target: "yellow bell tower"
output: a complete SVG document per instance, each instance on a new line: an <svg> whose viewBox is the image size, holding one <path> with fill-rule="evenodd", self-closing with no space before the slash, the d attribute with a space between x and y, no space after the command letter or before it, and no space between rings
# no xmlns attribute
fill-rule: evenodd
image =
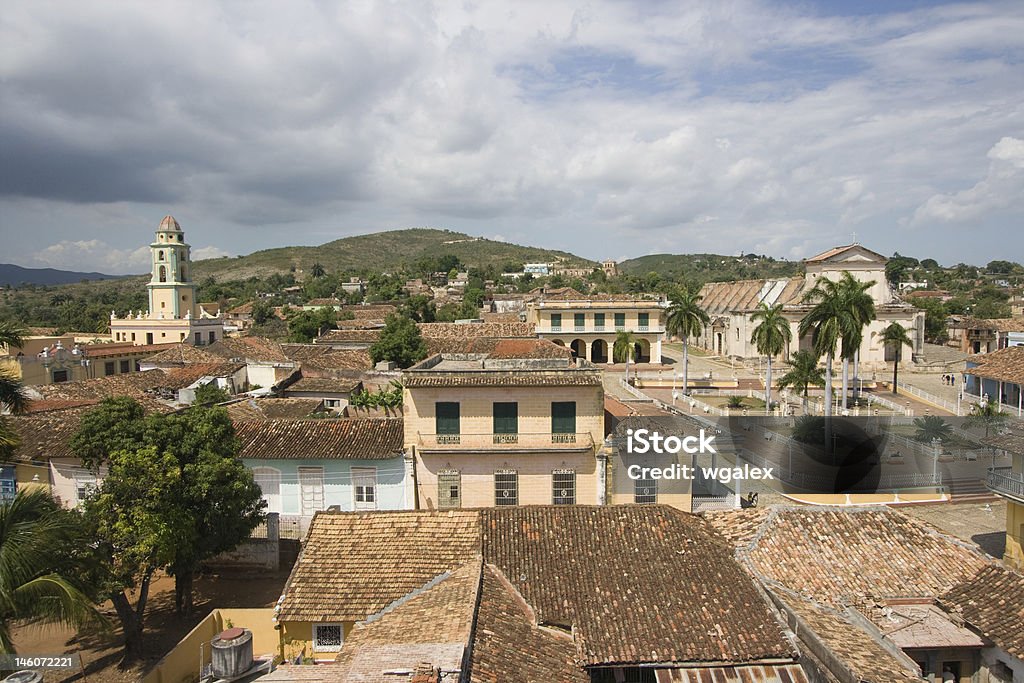
<svg viewBox="0 0 1024 683"><path fill-rule="evenodd" d="M149 311L111 312L110 321L112 341L143 345L174 343L188 343L197 346L212 344L223 338L225 333L224 322L216 308L212 315L197 302L190 258L190 245L184 241L184 234L175 218L169 215L162 218L151 245L151 279L147 284Z"/></svg>
<svg viewBox="0 0 1024 683"><path fill-rule="evenodd" d="M155 241L151 245L151 280L147 285L149 297L149 319L172 319L196 318L198 311L195 299L195 287L191 279L190 245L184 242L184 234L178 223L171 215L163 217L156 233Z"/></svg>

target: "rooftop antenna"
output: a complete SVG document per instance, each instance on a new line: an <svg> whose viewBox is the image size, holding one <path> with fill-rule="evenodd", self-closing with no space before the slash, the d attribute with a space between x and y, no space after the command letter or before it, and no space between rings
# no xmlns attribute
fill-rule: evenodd
<svg viewBox="0 0 1024 683"><path fill-rule="evenodd" d="M853 234L853 244L859 244L856 231L854 231Z"/></svg>

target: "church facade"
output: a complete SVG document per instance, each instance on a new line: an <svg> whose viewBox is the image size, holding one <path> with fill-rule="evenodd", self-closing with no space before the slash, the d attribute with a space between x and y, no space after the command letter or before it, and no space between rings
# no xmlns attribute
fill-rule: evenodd
<svg viewBox="0 0 1024 683"><path fill-rule="evenodd" d="M138 345L186 342L197 346L212 344L224 337L224 322L220 315L208 314L196 300L190 256L190 245L185 242L183 230L175 219L169 215L163 218L157 230L154 242L150 244L151 256L151 281L147 283L149 311L130 312L121 318L112 311L110 321L111 335L114 342L128 342Z"/></svg>
<svg viewBox="0 0 1024 683"><path fill-rule="evenodd" d="M708 283L701 289L701 305L712 319L699 336L689 339L690 344L714 354L744 359L756 359L760 355L751 339L756 323L751 319L761 301L770 305L784 304L783 312L790 325L792 341L782 355L785 360L794 352L811 348L811 337L800 338L798 331L800 321L812 306L802 301L804 296L821 277L836 281L847 271L860 281L872 283L869 292L876 305L876 318L865 330L860 352L861 363L869 369L881 369L895 357L895 350L886 348L882 342L883 329L893 322L897 322L907 329L913 345L902 350L901 359L907 361L924 350L924 312L904 302L890 289L885 275L886 257L859 244L853 244L834 248L805 260L805 274L791 278Z"/></svg>

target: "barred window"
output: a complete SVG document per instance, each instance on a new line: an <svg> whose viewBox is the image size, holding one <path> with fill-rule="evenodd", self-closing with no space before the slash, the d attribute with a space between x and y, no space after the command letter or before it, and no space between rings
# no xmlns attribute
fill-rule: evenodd
<svg viewBox="0 0 1024 683"><path fill-rule="evenodd" d="M340 652L343 641L343 626L339 623L323 623L321 624L314 624L313 629L314 642L313 647L314 651L323 652Z"/></svg>
<svg viewBox="0 0 1024 683"><path fill-rule="evenodd" d="M518 475L516 471L512 470L501 470L494 473L495 497L495 506L513 506L518 505Z"/></svg>
<svg viewBox="0 0 1024 683"><path fill-rule="evenodd" d="M439 509L455 509L461 507L461 474L456 470L443 470L438 473L438 505Z"/></svg>
<svg viewBox="0 0 1024 683"><path fill-rule="evenodd" d="M553 471L552 476L552 502L556 505L573 505L576 501L576 474L574 470L563 469Z"/></svg>
<svg viewBox="0 0 1024 683"><path fill-rule="evenodd" d="M634 482L634 503L657 503L657 481L653 479L636 479Z"/></svg>

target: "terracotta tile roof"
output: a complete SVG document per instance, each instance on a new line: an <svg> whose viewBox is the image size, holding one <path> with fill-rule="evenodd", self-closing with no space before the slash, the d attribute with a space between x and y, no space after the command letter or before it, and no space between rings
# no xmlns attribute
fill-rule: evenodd
<svg viewBox="0 0 1024 683"><path fill-rule="evenodd" d="M961 326L970 329L983 329L1001 332L1024 332L1024 317L1012 317L1010 318L1004 318L984 319L970 318L964 321Z"/></svg>
<svg viewBox="0 0 1024 683"><path fill-rule="evenodd" d="M242 445L238 457L265 459L310 458L337 459L388 459L402 454L404 442L403 420L394 418L366 419L323 418L295 420L256 420L235 422L236 433Z"/></svg>
<svg viewBox="0 0 1024 683"><path fill-rule="evenodd" d="M770 664L733 667L690 667L665 670L660 670L657 674L657 683L808 683L808 678L800 664Z"/></svg>
<svg viewBox="0 0 1024 683"><path fill-rule="evenodd" d="M329 347L314 344L292 343L283 343L280 345L282 351L290 360L303 361L323 355L332 351Z"/></svg>
<svg viewBox="0 0 1024 683"><path fill-rule="evenodd" d="M81 407L32 415L6 416L5 420L18 436L20 442L14 453L15 459L20 462L43 461L53 458L70 458L77 457L68 445L79 425L82 417L92 406Z"/></svg>
<svg viewBox="0 0 1024 683"><path fill-rule="evenodd" d="M41 395L43 399L63 401L98 400L109 397L127 396L137 399L148 411L169 412L174 408L154 398L167 392L168 377L163 370L152 370L70 382L36 386L32 388Z"/></svg>
<svg viewBox="0 0 1024 683"><path fill-rule="evenodd" d="M226 313L230 316L234 316L251 315L254 304L254 301L248 301L229 309Z"/></svg>
<svg viewBox="0 0 1024 683"><path fill-rule="evenodd" d="M482 561L478 558L439 579L431 581L399 599L381 611L356 624L346 638L336 661L345 676L336 679L362 683L382 683L396 680L395 675L383 673L400 669L412 669L426 662L433 668L452 671L462 668L463 656L470 641L481 579Z"/></svg>
<svg viewBox="0 0 1024 683"><path fill-rule="evenodd" d="M165 388L174 390L187 387L204 377L229 377L247 366L243 363L219 361L220 362L204 363L195 363L176 368L165 370L165 381L160 384L161 388Z"/></svg>
<svg viewBox="0 0 1024 683"><path fill-rule="evenodd" d="M329 330L315 340L317 344L348 343L364 343L369 345L377 341L380 336L380 329L345 329L341 330Z"/></svg>
<svg viewBox="0 0 1024 683"><path fill-rule="evenodd" d="M249 398L225 406L230 417L235 421L297 419L309 417L315 413L320 413L325 411L322 399L312 398Z"/></svg>
<svg viewBox="0 0 1024 683"><path fill-rule="evenodd" d="M372 368L374 364L368 352L364 349L345 349L333 351L301 361L303 367L307 375L311 372L326 372L342 370L367 370Z"/></svg>
<svg viewBox="0 0 1024 683"><path fill-rule="evenodd" d="M1018 346L1003 349L978 356L978 355L971 356L970 361L978 365L975 367L968 367L964 373L995 380L1024 385L1024 347Z"/></svg>
<svg viewBox="0 0 1024 683"><path fill-rule="evenodd" d="M359 389L362 383L359 379L348 378L342 379L336 378L303 376L297 381L291 384L285 389L285 393L310 392L315 393L348 394Z"/></svg>
<svg viewBox="0 0 1024 683"><path fill-rule="evenodd" d="M995 435L981 440L984 444L1016 454L1024 454L1024 423L1017 421L1010 421L1004 434Z"/></svg>
<svg viewBox="0 0 1024 683"><path fill-rule="evenodd" d="M533 323L513 322L515 323L417 323L421 333L424 339L459 339L483 337L503 338L524 337L528 338L535 337L535 327Z"/></svg>
<svg viewBox="0 0 1024 683"><path fill-rule="evenodd" d="M397 311L397 306L390 304L371 304L365 305L360 304L356 305L346 305L342 307L342 312L351 313L356 320L378 320L383 321L389 315Z"/></svg>
<svg viewBox="0 0 1024 683"><path fill-rule="evenodd" d="M964 618L966 622L998 646L1019 659L1024 659L1024 575L996 564L990 564L973 576L955 586L940 598L940 605Z"/></svg>
<svg viewBox="0 0 1024 683"><path fill-rule="evenodd" d="M790 305L799 303L806 283L804 277L793 277L787 279L765 280L747 280L707 283L700 289L701 305L709 315L719 315L737 311L753 311L761 301Z"/></svg>
<svg viewBox="0 0 1024 683"><path fill-rule="evenodd" d="M450 572L472 561L480 551L479 512L467 510L454 510L445 512L417 511L378 513L317 513L313 520L304 546L290 577L280 604L279 621L360 621L446 572Z"/></svg>
<svg viewBox="0 0 1024 683"><path fill-rule="evenodd" d="M519 313L515 312L497 313L487 312L483 312L480 317L486 323L516 323L520 322Z"/></svg>
<svg viewBox="0 0 1024 683"><path fill-rule="evenodd" d="M566 368L562 370L538 371L446 371L416 370L403 372L402 384L408 388L435 387L519 386L602 386L601 371Z"/></svg>
<svg viewBox="0 0 1024 683"><path fill-rule="evenodd" d="M771 507L754 507L741 510L735 510L701 513L716 531L725 537L727 541L738 547L749 546L756 534L768 519L771 512Z"/></svg>
<svg viewBox="0 0 1024 683"><path fill-rule="evenodd" d="M860 610L888 640L904 650L918 648L952 648L961 647L980 648L986 646L986 642L978 635L962 625L962 621L951 616L932 601L927 601L909 603L894 601L885 604L879 603Z"/></svg>
<svg viewBox="0 0 1024 683"><path fill-rule="evenodd" d="M145 355L150 356L165 349L166 345L162 344L136 345L129 343L110 344L102 343L100 344L91 344L80 347L85 351L86 357L99 360L104 358L117 357L132 355Z"/></svg>
<svg viewBox="0 0 1024 683"><path fill-rule="evenodd" d="M469 669L469 680L482 683L504 683L514 681L545 683L549 681L561 683L590 683L590 675L576 664L576 646L570 633L538 626L533 610L496 567L488 564L483 573L483 585Z"/></svg>
<svg viewBox="0 0 1024 683"><path fill-rule="evenodd" d="M221 362L224 358L201 347L196 347L189 344L176 343L174 344L162 345L164 349L146 359L148 363L162 365L183 365L193 363Z"/></svg>
<svg viewBox="0 0 1024 683"><path fill-rule="evenodd" d="M840 665L848 670L851 675L847 679L867 683L895 683L917 681L921 680L917 672L910 669L909 664L893 655L883 644L861 628L853 624L845 614L837 609L822 606L788 591L775 593L783 602L802 621L805 627L794 629L803 641L817 641L837 657Z"/></svg>
<svg viewBox="0 0 1024 683"><path fill-rule="evenodd" d="M646 505L594 506L552 506L485 509L480 512L484 560L497 566L536 613L537 623L570 629L576 634L577 656L582 665L685 662L748 663L796 655L754 582L734 560L732 550L703 519L666 506Z"/></svg>
<svg viewBox="0 0 1024 683"><path fill-rule="evenodd" d="M244 337L226 337L205 348L209 351L224 358L233 359L237 358L251 361L276 363L287 362L291 359L283 352L280 344L267 338L255 336L246 336Z"/></svg>
<svg viewBox="0 0 1024 683"><path fill-rule="evenodd" d="M315 298L307 301L303 306L330 307L340 307L342 304L341 300L334 298Z"/></svg>
<svg viewBox="0 0 1024 683"><path fill-rule="evenodd" d="M86 406L93 406L100 403L100 399L70 399L66 400L58 399L46 399L32 400L28 403L27 410L28 414L36 414L57 411Z"/></svg>
<svg viewBox="0 0 1024 683"><path fill-rule="evenodd" d="M871 508L840 510L813 508L777 508L772 510L747 547L740 550L740 555L758 576L801 593L827 605L856 605L887 598L934 598L975 573L989 561L977 550L895 510ZM729 523L724 514L717 525L720 530ZM737 516L736 523L745 526L750 520Z"/></svg>

